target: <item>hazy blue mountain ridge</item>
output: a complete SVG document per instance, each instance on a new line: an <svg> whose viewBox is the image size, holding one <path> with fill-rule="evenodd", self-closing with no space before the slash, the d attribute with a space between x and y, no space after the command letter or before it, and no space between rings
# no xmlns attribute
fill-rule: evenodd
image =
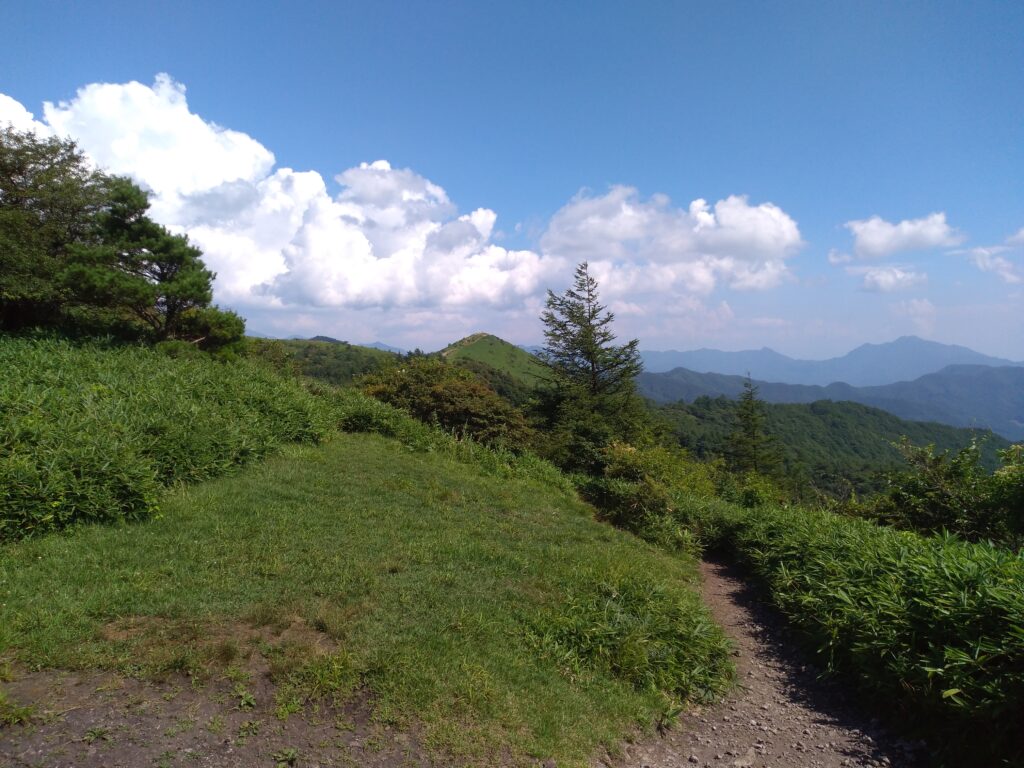
<svg viewBox="0 0 1024 768"><path fill-rule="evenodd" d="M943 344L909 335L887 343L862 345L843 356L822 360L803 360L791 358L768 348L737 352L703 349L683 352L673 351L641 351L645 369L651 373L665 372L681 367L697 373L715 373L750 377L762 381L823 386L838 382L860 387L881 385L913 380L953 365L975 365L996 367L1024 365L1020 362L985 355L963 346Z"/></svg>

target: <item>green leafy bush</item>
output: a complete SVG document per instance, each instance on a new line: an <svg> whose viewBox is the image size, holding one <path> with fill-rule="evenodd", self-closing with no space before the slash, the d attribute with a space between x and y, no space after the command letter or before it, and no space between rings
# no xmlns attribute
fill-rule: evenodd
<svg viewBox="0 0 1024 768"><path fill-rule="evenodd" d="M450 365L440 360L422 357L408 359L380 372L368 374L362 378L362 390L379 400L407 411L420 420L436 424L460 437L468 436L485 443L520 448L530 442L531 432L522 413L467 370Z"/></svg>
<svg viewBox="0 0 1024 768"><path fill-rule="evenodd" d="M39 534L78 522L141 519L157 511L159 489L173 482L202 480L264 455L282 443L320 441L331 428L331 412L325 404L266 367L252 362L221 363L202 355L177 358L149 349L132 347L108 348L96 344L77 346L64 341L0 338L0 414L0 539Z"/></svg>
<svg viewBox="0 0 1024 768"><path fill-rule="evenodd" d="M568 493L574 490L573 482L551 463L527 451L513 451L500 445L487 446L468 437L460 438L437 427L418 420L405 411L355 390L337 388L307 379L305 387L329 407L335 425L343 432L371 433L396 439L410 450L447 456L455 461L472 464L492 476L532 479Z"/></svg>
<svg viewBox="0 0 1024 768"><path fill-rule="evenodd" d="M948 451L937 452L934 446L915 447L905 437L898 446L912 471L891 474L886 492L858 511L866 516L896 527L926 533L951 532L973 541L992 540L1017 550L1024 546L1024 446L1012 446L997 453L1004 465L990 475L981 464L981 450L976 442L952 454Z"/></svg>
<svg viewBox="0 0 1024 768"><path fill-rule="evenodd" d="M746 508L753 508L771 504L782 504L786 502L788 496L773 479L757 472L750 471L740 474L723 472L719 474L716 489L717 495L724 500L741 505Z"/></svg>
<svg viewBox="0 0 1024 768"><path fill-rule="evenodd" d="M958 758L989 766L1007 755L1024 758L1024 733L1020 729L1020 715L1024 710L1024 557L988 544L972 544L947 536L928 538L821 511L768 507L746 510L729 504L703 502L681 509L705 543L729 547L767 587L774 602L803 633L828 668L848 674L863 692L902 708L913 721L930 727L934 737L948 742L951 749L965 748Z"/></svg>
<svg viewBox="0 0 1024 768"><path fill-rule="evenodd" d="M693 536L677 513L678 498L709 498L715 493L721 468L718 464L694 461L683 449L652 446L640 448L621 442L613 442L602 450L601 462L605 468L602 477L577 476L577 488L586 499L600 510L602 517L612 524L636 534L648 542L670 549L695 550Z"/></svg>

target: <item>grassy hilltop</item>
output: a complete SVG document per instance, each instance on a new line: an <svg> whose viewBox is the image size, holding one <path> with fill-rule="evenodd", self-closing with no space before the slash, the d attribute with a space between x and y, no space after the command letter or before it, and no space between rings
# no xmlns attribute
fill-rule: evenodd
<svg viewBox="0 0 1024 768"><path fill-rule="evenodd" d="M544 379L545 369L536 357L522 349L498 337L485 333L476 333L455 342L441 351L441 356L450 361L467 360L477 361L510 375L520 383L531 386L535 385Z"/></svg>
<svg viewBox="0 0 1024 768"><path fill-rule="evenodd" d="M285 719L322 704L366 696L378 722L419 732L430 756L463 764L532 764L537 757L579 766L638 727L655 723L676 705L711 697L729 682L728 646L692 589L694 562L690 552L665 553L596 520L556 469L539 460L462 442L356 393L283 379L254 363L168 358L155 351L2 340L4 358L21 376L6 392L6 407L20 413L19 427L3 434L6 446L33 443L38 476L83 452L102 453L97 440L115 433L127 469L153 480L144 497L126 497L120 518L138 520L132 525L80 525L63 532L0 544L0 659L15 668L108 669L159 681L185 672L199 685L229 677L258 690L243 669L268 667L276 716ZM69 505L85 479L90 494L123 489L124 472L115 466L109 474L60 475ZM157 394L184 389L206 397L166 413ZM32 714L4 694L0 687L0 721L17 721ZM242 469L234 446L248 442L268 460ZM3 454L7 474L26 468L27 451ZM266 641L265 626L294 633L301 641ZM13 521L24 500L3 496L4 516ZM190 429L205 421L217 426L190 445ZM176 451L146 453L160 433ZM220 454L206 438L219 432L226 438ZM227 473L231 476L187 485L180 481ZM115 428L116 414L135 414Z"/></svg>
<svg viewBox="0 0 1024 768"><path fill-rule="evenodd" d="M612 443L603 450L601 474L568 476L519 445L487 445L451 433L356 391L296 376L288 345L253 346L253 356L236 358L149 348L1 337L0 358L8 374L0 391L5 420L0 446L0 604L0 674L18 679L33 670L97 669L178 686L185 675L228 715L239 700L271 719L319 717L326 707L366 701L374 724L417 735L425 757L448 764L583 765L639 728L669 722L678 708L711 698L729 685L728 645L693 591L694 558L702 545L717 547L745 563L828 668L844 675L851 688L889 700L957 754L983 761L1023 752L1012 724L1024 698L1020 556L965 526L977 543L917 533L778 501L766 479L734 473L668 445ZM930 513L981 503L1009 511L1024 463L1008 453L998 473L978 475L966 462L927 459L934 485L908 482L891 501ZM42 704L11 698L0 685L0 728L52 716ZM442 361L421 357L418 372L448 382ZM415 361L375 373L405 382ZM963 737L984 731L986 752ZM236 687L229 696L217 692L227 679ZM834 421L844 415L827 408L820 415Z"/></svg>

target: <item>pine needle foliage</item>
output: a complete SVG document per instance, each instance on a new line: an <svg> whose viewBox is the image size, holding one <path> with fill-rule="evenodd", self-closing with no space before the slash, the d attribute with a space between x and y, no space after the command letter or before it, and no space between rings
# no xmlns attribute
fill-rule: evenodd
<svg viewBox="0 0 1024 768"><path fill-rule="evenodd" d="M635 377L643 370L636 339L617 346L611 326L615 316L600 303L597 282L590 274L588 264L584 261L576 268L574 284L560 296L549 290L545 311L542 315L546 344L538 357L547 369L547 384L538 391L538 413L547 430L544 454L564 469L594 475L602 473L604 448L614 441L636 442L645 438L650 430L649 415L635 389Z"/></svg>
<svg viewBox="0 0 1024 768"><path fill-rule="evenodd" d="M632 340L623 345L613 345L616 337L610 328L615 316L599 302L597 281L590 275L588 263L584 262L576 267L574 283L561 297L549 290L545 310L542 315L546 343L540 357L549 370L551 379L558 386L581 390L592 398L600 398L633 395L634 379L642 370L637 339Z"/></svg>
<svg viewBox="0 0 1024 768"><path fill-rule="evenodd" d="M766 475L771 474L779 468L781 461L778 449L774 440L765 427L766 415L763 401L759 400L757 387L748 376L744 384L744 389L738 401L735 413L736 426L730 438L728 456L731 470L742 473L751 472Z"/></svg>

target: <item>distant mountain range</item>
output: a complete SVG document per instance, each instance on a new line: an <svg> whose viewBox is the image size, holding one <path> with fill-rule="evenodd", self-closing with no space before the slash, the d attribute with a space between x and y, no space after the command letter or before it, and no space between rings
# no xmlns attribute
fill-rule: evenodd
<svg viewBox="0 0 1024 768"><path fill-rule="evenodd" d="M912 380L954 365L992 366L1024 366L1024 363L988 356L962 346L942 344L912 336L905 336L888 343L863 345L842 356L824 360L804 360L791 358L769 349L732 352L704 349L683 352L673 351L641 351L645 370L651 373L665 372L678 368L684 368L696 373L713 373L743 376L749 375L754 379L788 384L825 385L840 382L859 387L882 385Z"/></svg>
<svg viewBox="0 0 1024 768"><path fill-rule="evenodd" d="M912 380L876 386L857 387L844 383L836 383L825 386L790 384L755 380L761 399L771 403L808 403L821 400L850 401L879 408L905 419L936 422L963 427L988 428L1012 441L1024 440L1024 366L991 367L984 365L952 365ZM641 374L637 381L640 393L658 402L692 401L702 396L735 398L743 390L744 376L697 372L681 368L669 372Z"/></svg>

